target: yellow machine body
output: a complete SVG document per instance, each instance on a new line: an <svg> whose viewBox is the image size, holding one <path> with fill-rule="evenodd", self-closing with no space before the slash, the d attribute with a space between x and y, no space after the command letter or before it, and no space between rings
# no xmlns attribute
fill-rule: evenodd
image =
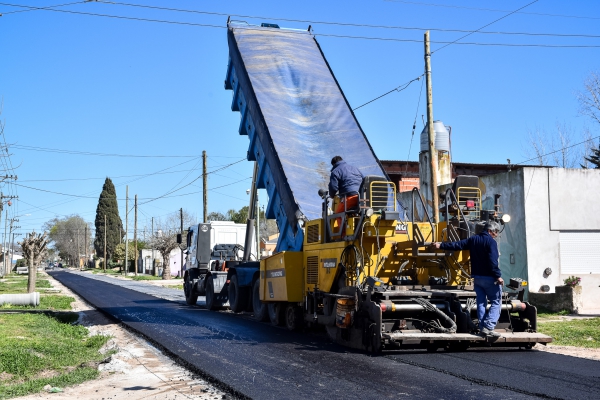
<svg viewBox="0 0 600 400"><path fill-rule="evenodd" d="M302 302L304 298L303 281L304 268L303 267L303 252L281 252L260 261L260 300L267 302L271 301L284 302Z"/></svg>

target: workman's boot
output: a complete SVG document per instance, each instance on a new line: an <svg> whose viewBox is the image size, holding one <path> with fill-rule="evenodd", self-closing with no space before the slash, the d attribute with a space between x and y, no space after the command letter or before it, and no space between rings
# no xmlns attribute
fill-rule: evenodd
<svg viewBox="0 0 600 400"><path fill-rule="evenodd" d="M501 336L500 333L493 331L495 330L490 330L487 328L483 327L480 331L480 335L483 337L492 338L498 338Z"/></svg>

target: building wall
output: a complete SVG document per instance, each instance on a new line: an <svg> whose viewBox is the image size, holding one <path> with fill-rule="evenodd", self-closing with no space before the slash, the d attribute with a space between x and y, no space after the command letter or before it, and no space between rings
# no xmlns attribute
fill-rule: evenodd
<svg viewBox="0 0 600 400"><path fill-rule="evenodd" d="M523 185L523 169L486 176L479 179L482 198L482 209L489 210L494 210L494 198L496 194L500 194L499 203L501 212L510 215L511 221L503 225L503 230L498 239L500 258L500 266L503 277L508 285L509 278L521 278L529 281L531 272L528 266L528 243L526 229L526 220L525 211L522 205L524 200Z"/></svg>
<svg viewBox="0 0 600 400"><path fill-rule="evenodd" d="M596 303L600 296L600 247L591 245L587 250L583 245L579 253L583 264L574 274L572 268L566 271L566 266L561 266L561 237L575 232L585 238L600 238L600 203L597 199L600 187L600 170L588 170L553 168L553 169L528 167L515 171L488 176L481 178L485 202L493 201L493 192L503 194L499 201L504 211L513 217L500 238L501 264L504 277L509 278L514 275L528 280L528 291L541 294L546 285L549 289L548 293L554 293L556 286L562 286L564 279L573 274L582 278L581 313L600 313L600 306ZM572 261L573 255L564 253L568 250L563 242L563 258ZM514 264L510 264L510 254L514 254Z"/></svg>

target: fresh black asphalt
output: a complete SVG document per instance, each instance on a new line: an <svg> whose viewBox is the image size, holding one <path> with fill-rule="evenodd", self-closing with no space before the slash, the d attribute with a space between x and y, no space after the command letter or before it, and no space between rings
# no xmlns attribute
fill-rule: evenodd
<svg viewBox="0 0 600 400"><path fill-rule="evenodd" d="M320 334L295 333L228 312L211 312L202 307L185 305L181 290L154 287L147 284L65 271L52 271L51 275L97 308L158 344L166 351L192 369L212 379L236 397L259 399L378 399L395 398L444 399L520 399L525 398L600 399L600 362L538 351L521 351L514 349L473 349L459 353L412 351L385 352L377 356L356 352L331 343Z"/></svg>

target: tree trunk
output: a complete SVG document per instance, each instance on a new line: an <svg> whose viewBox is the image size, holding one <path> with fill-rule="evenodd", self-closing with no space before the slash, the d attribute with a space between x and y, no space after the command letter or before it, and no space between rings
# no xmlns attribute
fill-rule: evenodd
<svg viewBox="0 0 600 400"><path fill-rule="evenodd" d="M166 256L168 257L163 257L163 270L162 279L165 280L169 280L171 279L170 262L170 254Z"/></svg>
<svg viewBox="0 0 600 400"><path fill-rule="evenodd" d="M28 279L28 283L27 287L28 293L32 293L35 291L36 283L36 278L37 272L35 267L34 258L35 257L30 257L29 262Z"/></svg>

